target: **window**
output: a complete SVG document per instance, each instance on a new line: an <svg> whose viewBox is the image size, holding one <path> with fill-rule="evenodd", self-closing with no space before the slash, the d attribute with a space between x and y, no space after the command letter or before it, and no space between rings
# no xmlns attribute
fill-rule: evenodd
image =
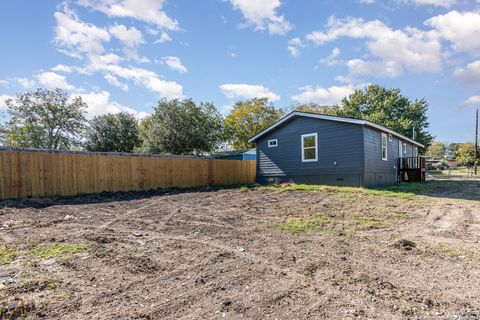
<svg viewBox="0 0 480 320"><path fill-rule="evenodd" d="M389 142L392 142L393 141L393 137L392 134L389 134L388 137Z"/></svg>
<svg viewBox="0 0 480 320"><path fill-rule="evenodd" d="M271 139L273 140L268 140L268 147L277 147L278 145L278 140L276 139Z"/></svg>
<svg viewBox="0 0 480 320"><path fill-rule="evenodd" d="M414 147L414 152L413 156L416 157L418 157L418 147Z"/></svg>
<svg viewBox="0 0 480 320"><path fill-rule="evenodd" d="M301 136L302 156L302 162L308 162L317 161L318 159L317 133L313 133L311 134L306 134Z"/></svg>
<svg viewBox="0 0 480 320"><path fill-rule="evenodd" d="M381 144L382 160L387 161L388 159L388 142L387 135L386 133L382 133L381 136Z"/></svg>
<svg viewBox="0 0 480 320"><path fill-rule="evenodd" d="M403 154L406 155L407 153L407 144L405 143L404 142L402 146L403 152Z"/></svg>
<svg viewBox="0 0 480 320"><path fill-rule="evenodd" d="M398 144L398 156L399 158L402 157L403 147L403 145L401 141L399 139Z"/></svg>

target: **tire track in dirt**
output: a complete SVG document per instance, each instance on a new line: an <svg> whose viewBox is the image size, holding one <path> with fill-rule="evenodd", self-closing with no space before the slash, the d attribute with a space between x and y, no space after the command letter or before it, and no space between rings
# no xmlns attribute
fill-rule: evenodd
<svg viewBox="0 0 480 320"><path fill-rule="evenodd" d="M401 225L398 233L405 239L425 241L431 243L446 243L454 245L461 245L465 243L476 243L480 241L480 204L476 201L455 199L430 197L421 201L422 205L428 208L425 215L418 215L413 219L407 220L407 223Z"/></svg>

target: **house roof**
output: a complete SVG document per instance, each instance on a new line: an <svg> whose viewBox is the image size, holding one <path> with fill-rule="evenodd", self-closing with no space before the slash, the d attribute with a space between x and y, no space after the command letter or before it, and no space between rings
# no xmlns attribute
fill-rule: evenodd
<svg viewBox="0 0 480 320"><path fill-rule="evenodd" d="M292 118L297 116L318 119L341 122L361 125L370 127L393 135L405 141L407 141L420 147L424 149L424 145L415 141L396 132L380 125L374 123L367 120L354 118L342 117L323 114L311 113L307 112L293 111L282 118L250 139L249 142L254 142L269 132Z"/></svg>

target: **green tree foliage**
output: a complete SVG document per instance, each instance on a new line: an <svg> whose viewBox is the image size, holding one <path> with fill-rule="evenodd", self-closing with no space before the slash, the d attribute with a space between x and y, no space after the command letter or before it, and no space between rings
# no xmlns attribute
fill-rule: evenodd
<svg viewBox="0 0 480 320"><path fill-rule="evenodd" d="M86 120L85 115L87 106L80 97L70 98L68 92L59 89L53 90L37 89L36 91L18 94L15 99L6 100L8 119L5 125L5 133L3 139L5 144L10 146L49 149L68 149L80 145L80 136L84 128Z"/></svg>
<svg viewBox="0 0 480 320"><path fill-rule="evenodd" d="M444 143L435 141L431 143L431 144L428 148L425 153L426 155L432 157L443 158L445 155L446 151L446 147Z"/></svg>
<svg viewBox="0 0 480 320"><path fill-rule="evenodd" d="M138 151L153 153L190 154L200 154L213 151L218 147L223 137L223 119L215 107L212 103L201 103L197 104L190 99L179 100L178 98L173 100L161 100L152 115L144 119L140 125L141 136L143 141L142 147Z"/></svg>
<svg viewBox="0 0 480 320"><path fill-rule="evenodd" d="M450 143L448 146L447 151L448 157L452 159L456 159L458 150L462 143Z"/></svg>
<svg viewBox="0 0 480 320"><path fill-rule="evenodd" d="M301 105L295 107L295 111L308 112L308 113L329 114L336 114L338 107L315 104L316 103L310 103Z"/></svg>
<svg viewBox="0 0 480 320"><path fill-rule="evenodd" d="M101 115L96 117L90 121L89 126L86 131L86 137L85 148L90 151L111 152L131 152L141 144L139 133L137 120L129 113L121 112L123 113Z"/></svg>
<svg viewBox="0 0 480 320"><path fill-rule="evenodd" d="M284 113L284 111L276 108L268 102L268 98L256 98L249 100L237 102L225 120L225 125L226 137L235 149L245 149L254 147L254 144L248 142L249 139L278 120Z"/></svg>
<svg viewBox="0 0 480 320"><path fill-rule="evenodd" d="M413 129L416 133L415 140L423 144L428 148L433 138L431 134L427 131L429 125L427 117L428 104L425 99L412 101L402 95L399 89L388 89L378 85L370 85L364 90L357 90L350 96L342 100L342 106L336 109L336 114L342 116L362 118L383 126L395 131L407 137L412 138Z"/></svg>
<svg viewBox="0 0 480 320"><path fill-rule="evenodd" d="M462 166L473 166L474 164L474 154L475 148L474 144L469 143L465 143L460 145L457 150L457 155L456 159L459 165Z"/></svg>
<svg viewBox="0 0 480 320"><path fill-rule="evenodd" d="M340 106L333 106L331 107L312 104L303 105L296 108L296 110L365 119L393 130L407 137L412 138L413 129L415 129L416 136L415 140L423 144L428 147L433 139L432 135L427 130L429 126L426 114L428 107L428 103L424 99L412 101L402 95L399 89L390 89L377 85L371 85L363 90L357 90L351 95L343 99Z"/></svg>

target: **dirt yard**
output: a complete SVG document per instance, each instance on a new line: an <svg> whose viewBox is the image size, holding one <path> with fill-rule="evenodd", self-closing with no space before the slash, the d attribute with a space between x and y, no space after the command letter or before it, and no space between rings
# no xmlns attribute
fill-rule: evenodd
<svg viewBox="0 0 480 320"><path fill-rule="evenodd" d="M480 182L438 182L369 191L347 188L288 186L277 188L239 188L219 190L163 191L79 197L72 199L0 202L0 318L53 319L382 319L480 319Z"/></svg>

